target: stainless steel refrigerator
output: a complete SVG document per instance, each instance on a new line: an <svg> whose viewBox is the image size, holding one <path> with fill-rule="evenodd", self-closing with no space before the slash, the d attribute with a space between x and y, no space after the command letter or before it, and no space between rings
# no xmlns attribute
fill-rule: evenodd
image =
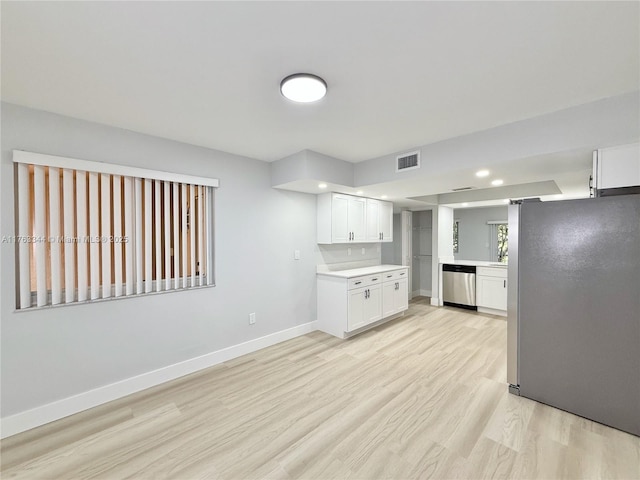
<svg viewBox="0 0 640 480"><path fill-rule="evenodd" d="M550 202L528 201L516 202L508 207L509 224L508 241L509 260L508 273L508 380L511 392L579 415L636 435L640 435L640 195L622 195L598 198Z"/></svg>

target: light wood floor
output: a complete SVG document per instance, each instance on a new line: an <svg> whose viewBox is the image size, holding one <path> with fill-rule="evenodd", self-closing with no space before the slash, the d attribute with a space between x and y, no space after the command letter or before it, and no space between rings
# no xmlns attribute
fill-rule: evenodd
<svg viewBox="0 0 640 480"><path fill-rule="evenodd" d="M60 479L85 478L260 479L264 478L379 479L447 478L640 479L640 438L508 393L506 383L506 320L450 308L432 308L425 300L412 302L408 315L344 342L319 332L306 335L5 440L2 445L2 478L37 478Z"/></svg>

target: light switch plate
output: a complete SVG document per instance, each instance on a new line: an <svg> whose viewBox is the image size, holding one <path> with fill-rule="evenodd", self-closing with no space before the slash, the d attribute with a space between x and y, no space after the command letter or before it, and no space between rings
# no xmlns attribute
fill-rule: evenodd
<svg viewBox="0 0 640 480"><path fill-rule="evenodd" d="M349 246L347 250L347 255L350 256L351 254L351 249Z"/></svg>
<svg viewBox="0 0 640 480"><path fill-rule="evenodd" d="M295 250L294 253L294 258L295 260L299 260L300 258L300 250Z"/></svg>
<svg viewBox="0 0 640 480"><path fill-rule="evenodd" d="M362 255L365 255L366 252L365 247L362 247L362 252L361 250Z"/></svg>

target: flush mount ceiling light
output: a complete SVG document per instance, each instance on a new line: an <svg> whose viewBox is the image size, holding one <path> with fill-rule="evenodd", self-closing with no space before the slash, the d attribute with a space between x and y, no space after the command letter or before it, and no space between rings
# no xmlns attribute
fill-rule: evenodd
<svg viewBox="0 0 640 480"><path fill-rule="evenodd" d="M280 88L282 95L288 99L300 103L308 103L317 101L325 96L327 89L327 84L323 79L315 75L304 73L299 73L288 76L281 81Z"/></svg>
<svg viewBox="0 0 640 480"><path fill-rule="evenodd" d="M480 170L476 172L476 176L482 178L482 177L486 177L488 176L490 172L487 170Z"/></svg>
<svg viewBox="0 0 640 480"><path fill-rule="evenodd" d="M501 179L496 179L492 181L491 184L495 186L498 186L503 184L503 180Z"/></svg>

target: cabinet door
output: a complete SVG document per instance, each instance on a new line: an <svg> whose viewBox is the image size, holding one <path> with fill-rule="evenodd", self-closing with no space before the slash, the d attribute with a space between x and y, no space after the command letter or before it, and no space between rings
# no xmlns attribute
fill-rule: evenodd
<svg viewBox="0 0 640 480"><path fill-rule="evenodd" d="M332 195L331 212L331 239L333 243L345 243L349 241L348 215L349 209L349 196L337 194Z"/></svg>
<svg viewBox="0 0 640 480"><path fill-rule="evenodd" d="M480 307L490 308L498 310L507 310L507 280L503 278L483 276L477 276L477 305Z"/></svg>
<svg viewBox="0 0 640 480"><path fill-rule="evenodd" d="M381 202L373 199L366 199L366 237L367 241L377 242L381 241L380 235L381 231L380 226L380 220Z"/></svg>
<svg viewBox="0 0 640 480"><path fill-rule="evenodd" d="M395 312L398 313L404 311L408 309L408 278L404 278L397 281L398 287L394 292L395 294L394 298L394 302Z"/></svg>
<svg viewBox="0 0 640 480"><path fill-rule="evenodd" d="M393 241L393 204L390 202L380 202L379 213L379 230L382 235L381 241L388 242Z"/></svg>
<svg viewBox="0 0 640 480"><path fill-rule="evenodd" d="M602 189L615 188L640 185L640 144L632 144L602 149L599 152L596 181L596 189Z"/></svg>
<svg viewBox="0 0 640 480"><path fill-rule="evenodd" d="M397 292L396 287L397 281L391 281L382 284L382 318L385 318L396 313L397 309L396 306L397 300L396 301Z"/></svg>
<svg viewBox="0 0 640 480"><path fill-rule="evenodd" d="M366 199L358 197L348 197L348 231L353 233L353 237L352 241L358 241L362 242L366 241L366 230L365 226L366 218Z"/></svg>
<svg viewBox="0 0 640 480"><path fill-rule="evenodd" d="M366 296L366 288L360 288L362 289L350 290L348 293L348 331L352 331L366 325L365 318L365 303L368 299Z"/></svg>
<svg viewBox="0 0 640 480"><path fill-rule="evenodd" d="M382 318L382 288L381 284L378 284L367 287L369 294L364 303L364 322L367 324L374 322Z"/></svg>

